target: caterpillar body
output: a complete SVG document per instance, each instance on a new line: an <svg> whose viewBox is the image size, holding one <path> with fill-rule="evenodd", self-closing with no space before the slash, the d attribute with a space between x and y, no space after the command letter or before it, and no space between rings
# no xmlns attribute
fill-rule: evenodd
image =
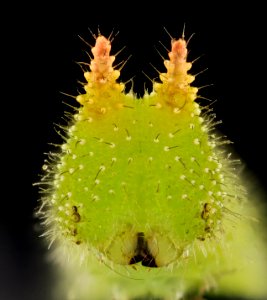
<svg viewBox="0 0 267 300"><path fill-rule="evenodd" d="M195 77L188 72L193 64L187 61L187 41L183 38L171 40L171 49L165 62L166 73L160 73L160 82L153 82L153 92L138 100L132 92L125 93L125 84L118 82L120 71L113 68L115 57L111 55L111 41L100 34L95 39L95 46L91 49L93 57L85 74L84 93L75 98L80 104L66 131L66 136L59 153L50 153L50 163L43 166L45 173L40 182L42 195L38 212L46 228L44 234L53 245L55 256L61 264L66 280L62 288L65 299L142 299L200 299L204 294L237 295L259 298L267 295L264 282L266 263L263 243L258 232L260 226L255 220L260 217L254 210L234 164L223 148L229 141L222 138L214 132L215 121L209 106L203 107L198 103L198 89L191 85Z"/></svg>

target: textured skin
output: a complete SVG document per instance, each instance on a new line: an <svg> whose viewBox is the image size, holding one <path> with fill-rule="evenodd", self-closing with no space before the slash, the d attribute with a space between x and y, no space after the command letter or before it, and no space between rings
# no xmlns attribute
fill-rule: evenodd
<svg viewBox="0 0 267 300"><path fill-rule="evenodd" d="M116 82L121 72L112 68L115 57L110 55L111 42L101 35L96 38L96 44L92 51L94 57L90 64L90 70L83 75L87 82L84 86L85 93L76 97L81 105L67 131L67 137L60 154L54 154L57 162L43 167L48 171L41 182L51 185L42 199L43 205L39 212L44 218L48 228L45 234L54 244L59 257L71 277L72 288L66 290L68 299L127 299L149 294L167 299L181 299L193 294L199 295L213 287L218 293L260 296L265 294L264 283L257 279L263 275L261 242L256 248L247 245L255 235L245 215L254 216L247 206L245 191L240 183L232 164L225 154L221 145L229 143L213 133L213 115L209 115L209 107L201 108L196 102L197 88L190 86L195 77L188 74L192 64L186 61L187 55L186 41L182 38L178 40L173 40L169 60L165 60L166 73L160 75L161 83L154 83L154 91L137 100L131 93L124 95L124 85ZM243 270L250 258L253 262L250 267ZM245 258L240 258L240 250ZM67 257L70 262L66 265Z"/></svg>

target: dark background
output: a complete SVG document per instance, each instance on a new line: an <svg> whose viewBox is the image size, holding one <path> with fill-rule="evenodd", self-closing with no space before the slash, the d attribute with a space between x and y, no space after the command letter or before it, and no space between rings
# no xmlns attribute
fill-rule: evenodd
<svg viewBox="0 0 267 300"><path fill-rule="evenodd" d="M126 81L134 77L134 91L140 95L144 89L144 83L151 90L151 84L148 78L142 74L142 70L151 78L157 78L157 73L149 63L164 72L162 61L155 47L166 57L166 51L157 41L161 41L169 49L170 39L164 28L175 38L180 37L185 23L186 39L195 33L189 44L189 60L202 56L194 65L192 72L197 73L207 68L208 70L196 78L195 86L214 85L200 91L202 96L218 101L214 105L218 120L223 120L223 124L219 126L220 131L235 143L234 149L244 163L247 174L252 174L256 194L258 190L266 191L266 178L265 173L267 168L265 143L266 137L266 84L265 79L266 55L265 36L266 20L263 14L264 8L256 2L239 5L224 1L213 1L211 5L200 0L198 4L191 2L150 2L137 3L130 1L119 4L115 2L76 2L72 4L50 4L46 3L15 5L2 13L7 18L2 27L2 49L5 53L2 57L2 74L7 79L3 86L2 91L2 164L5 168L1 201L0 236L0 300L48 300L54 279L51 266L45 259L46 247L38 237L39 233L35 229L39 224L33 218L33 209L37 206L38 190L31 184L37 181L45 157L43 153L53 149L48 143L61 141L54 130L54 123L62 123L61 118L66 107L63 102L76 105L72 99L62 95L61 91L75 96L82 89L76 80L83 80L82 71L74 61L87 61L86 51L90 52L90 48L78 38L78 34L93 45L94 40L88 29L97 34L98 26L102 34L108 36L114 28L114 33L119 32L113 44L115 53L126 45L126 49L117 57L117 63L132 56L123 69L122 80Z"/></svg>

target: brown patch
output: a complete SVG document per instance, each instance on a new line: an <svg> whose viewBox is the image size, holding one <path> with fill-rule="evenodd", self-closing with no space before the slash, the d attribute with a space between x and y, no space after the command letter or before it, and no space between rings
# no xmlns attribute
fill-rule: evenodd
<svg viewBox="0 0 267 300"><path fill-rule="evenodd" d="M203 207L203 209L201 213L201 218L205 220L207 220L209 217L209 213L211 209L211 205L209 203L205 203Z"/></svg>
<svg viewBox="0 0 267 300"><path fill-rule="evenodd" d="M71 231L71 235L76 236L77 234L77 228L72 228Z"/></svg>
<svg viewBox="0 0 267 300"><path fill-rule="evenodd" d="M72 206L72 212L73 210L72 218L75 223L78 223L79 222L81 218L79 212L78 214L78 210L77 206Z"/></svg>

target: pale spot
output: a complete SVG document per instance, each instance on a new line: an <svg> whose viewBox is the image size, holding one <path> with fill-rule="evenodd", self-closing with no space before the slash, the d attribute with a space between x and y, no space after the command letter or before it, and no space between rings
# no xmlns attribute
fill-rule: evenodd
<svg viewBox="0 0 267 300"><path fill-rule="evenodd" d="M211 196L213 195L213 192L212 191L208 191L208 195Z"/></svg>
<svg viewBox="0 0 267 300"><path fill-rule="evenodd" d="M61 174L60 179L61 182L64 181L65 177L62 175Z"/></svg>
<svg viewBox="0 0 267 300"><path fill-rule="evenodd" d="M69 147L67 144L64 144L61 146L62 150L66 150L70 148Z"/></svg>
<svg viewBox="0 0 267 300"><path fill-rule="evenodd" d="M169 138L173 138L174 136L174 134L172 133L170 133L168 134Z"/></svg>
<svg viewBox="0 0 267 300"><path fill-rule="evenodd" d="M198 108L194 110L194 114L198 116L199 116L201 112L202 111Z"/></svg>
<svg viewBox="0 0 267 300"><path fill-rule="evenodd" d="M112 159L112 162L116 162L117 160L117 158L116 157L112 157L111 161Z"/></svg>
<svg viewBox="0 0 267 300"><path fill-rule="evenodd" d="M211 214L215 214L217 211L217 209L216 208L212 208L210 211Z"/></svg>
<svg viewBox="0 0 267 300"><path fill-rule="evenodd" d="M70 168L69 171L70 174L73 174L75 170L74 168Z"/></svg>
<svg viewBox="0 0 267 300"><path fill-rule="evenodd" d="M199 145L200 144L200 140L197 138L195 139L193 140L195 141L193 141L195 145Z"/></svg>
<svg viewBox="0 0 267 300"><path fill-rule="evenodd" d="M218 191L217 194L218 196L222 196L222 192L220 191Z"/></svg>
<svg viewBox="0 0 267 300"><path fill-rule="evenodd" d="M76 98L77 101L81 103L82 102L83 102L84 97L82 96L84 95L78 95ZM85 72L84 75L85 79L87 75L88 78L88 75L86 74L85 76L85 73L87 73L89 74L89 72Z"/></svg>
<svg viewBox="0 0 267 300"><path fill-rule="evenodd" d="M93 118L92 117L88 117L87 121L88 123L92 123L93 122Z"/></svg>
<svg viewBox="0 0 267 300"><path fill-rule="evenodd" d="M204 171L205 173L209 173L210 171L210 169L209 168L205 168Z"/></svg>
<svg viewBox="0 0 267 300"><path fill-rule="evenodd" d="M175 114L179 114L181 111L181 109L177 107L176 106L173 110L173 111Z"/></svg>
<svg viewBox="0 0 267 300"><path fill-rule="evenodd" d="M84 165L82 164L80 164L79 167L80 170L84 169Z"/></svg>
<svg viewBox="0 0 267 300"><path fill-rule="evenodd" d="M89 188L88 187L84 187L84 191L88 192Z"/></svg>
<svg viewBox="0 0 267 300"><path fill-rule="evenodd" d="M63 206L59 206L58 209L59 211L63 211L64 209L64 207Z"/></svg>
<svg viewBox="0 0 267 300"><path fill-rule="evenodd" d="M215 141L211 141L213 142L209 142L207 143L210 148L215 148L216 144Z"/></svg>
<svg viewBox="0 0 267 300"><path fill-rule="evenodd" d="M44 164L42 167L42 171L43 169L44 171L48 169L48 165Z"/></svg>
<svg viewBox="0 0 267 300"><path fill-rule="evenodd" d="M190 169L189 171L191 174L194 173L194 169Z"/></svg>
<svg viewBox="0 0 267 300"><path fill-rule="evenodd" d="M193 130L195 127L196 126L192 123L190 123L189 126L189 128Z"/></svg>
<svg viewBox="0 0 267 300"><path fill-rule="evenodd" d="M95 182L96 185L100 184L100 180L98 179L96 179Z"/></svg>
<svg viewBox="0 0 267 300"><path fill-rule="evenodd" d="M217 184L217 181L216 180L212 180L212 184L215 185Z"/></svg>
<svg viewBox="0 0 267 300"><path fill-rule="evenodd" d="M107 111L106 107L102 107L101 109L100 107L100 112L103 114L105 114Z"/></svg>
<svg viewBox="0 0 267 300"><path fill-rule="evenodd" d="M194 185L195 185L195 180L191 180L191 184Z"/></svg>
<svg viewBox="0 0 267 300"><path fill-rule="evenodd" d="M86 140L84 139L82 139L78 142L82 145L84 145L86 142Z"/></svg>
<svg viewBox="0 0 267 300"><path fill-rule="evenodd" d="M170 150L170 147L169 146L165 146L163 149L165 150L163 151L167 151L166 152Z"/></svg>
<svg viewBox="0 0 267 300"><path fill-rule="evenodd" d="M72 196L72 192L68 192L67 195L68 199L69 198Z"/></svg>
<svg viewBox="0 0 267 300"><path fill-rule="evenodd" d="M106 167L103 165L101 165L99 169L101 172L105 171Z"/></svg>
<svg viewBox="0 0 267 300"><path fill-rule="evenodd" d="M149 127L153 127L153 123L151 122L149 122Z"/></svg>
<svg viewBox="0 0 267 300"><path fill-rule="evenodd" d="M150 163L153 159L153 157L149 157L148 160Z"/></svg>
<svg viewBox="0 0 267 300"><path fill-rule="evenodd" d="M180 178L181 180L185 180L186 176L185 175L181 175Z"/></svg>
<svg viewBox="0 0 267 300"><path fill-rule="evenodd" d="M83 180L80 178L78 178L78 182L81 182Z"/></svg>
<svg viewBox="0 0 267 300"><path fill-rule="evenodd" d="M172 199L172 195L168 195L167 198L168 200Z"/></svg>
<svg viewBox="0 0 267 300"><path fill-rule="evenodd" d="M87 100L88 105L89 104L93 104L94 102L95 101L91 98Z"/></svg>
<svg viewBox="0 0 267 300"><path fill-rule="evenodd" d="M200 185L199 188L201 190L205 189L204 188L204 185Z"/></svg>
<svg viewBox="0 0 267 300"><path fill-rule="evenodd" d="M216 203L219 207L223 208L221 207L224 207L223 203L221 201L217 201Z"/></svg>
<svg viewBox="0 0 267 300"><path fill-rule="evenodd" d="M180 197L183 199L189 198L188 197L188 195L187 194L184 194Z"/></svg>
<svg viewBox="0 0 267 300"><path fill-rule="evenodd" d="M93 156L94 154L94 152L89 152L89 156Z"/></svg>
<svg viewBox="0 0 267 300"><path fill-rule="evenodd" d="M159 143L159 140L157 136L154 140L155 143Z"/></svg>
<svg viewBox="0 0 267 300"><path fill-rule="evenodd" d="M130 164L133 160L132 156L131 158L130 156L128 159L128 164Z"/></svg>
<svg viewBox="0 0 267 300"><path fill-rule="evenodd" d="M204 121L205 120L201 117L199 117L198 120L201 125Z"/></svg>
<svg viewBox="0 0 267 300"><path fill-rule="evenodd" d="M202 132L207 132L207 126L202 126L201 129Z"/></svg>
<svg viewBox="0 0 267 300"><path fill-rule="evenodd" d="M126 140L129 141L133 138L129 135L129 136L126 137Z"/></svg>
<svg viewBox="0 0 267 300"><path fill-rule="evenodd" d="M217 163L217 166L220 170L222 167L222 163Z"/></svg>
<svg viewBox="0 0 267 300"><path fill-rule="evenodd" d="M180 157L179 156L175 156L174 160L175 158L175 161L180 161Z"/></svg>
<svg viewBox="0 0 267 300"><path fill-rule="evenodd" d="M58 180L55 180L53 181L54 185L58 185L59 180L58 182Z"/></svg>
<svg viewBox="0 0 267 300"><path fill-rule="evenodd" d="M91 197L93 201L99 201L99 199L100 199L98 195L92 194L92 196Z"/></svg>
<svg viewBox="0 0 267 300"><path fill-rule="evenodd" d="M112 189L111 189L107 192L110 194L115 194L114 190Z"/></svg>
<svg viewBox="0 0 267 300"><path fill-rule="evenodd" d="M192 162L196 161L196 158L195 157L191 157L190 159Z"/></svg>
<svg viewBox="0 0 267 300"><path fill-rule="evenodd" d="M63 168L63 163L64 165L67 163L64 162L59 163L57 165L57 169L60 170Z"/></svg>
<svg viewBox="0 0 267 300"><path fill-rule="evenodd" d="M74 125L69 128L69 132L71 132L71 133L75 131L76 130L76 126Z"/></svg>
<svg viewBox="0 0 267 300"><path fill-rule="evenodd" d="M72 158L74 161L77 157L77 155L75 154L74 155L73 153Z"/></svg>

